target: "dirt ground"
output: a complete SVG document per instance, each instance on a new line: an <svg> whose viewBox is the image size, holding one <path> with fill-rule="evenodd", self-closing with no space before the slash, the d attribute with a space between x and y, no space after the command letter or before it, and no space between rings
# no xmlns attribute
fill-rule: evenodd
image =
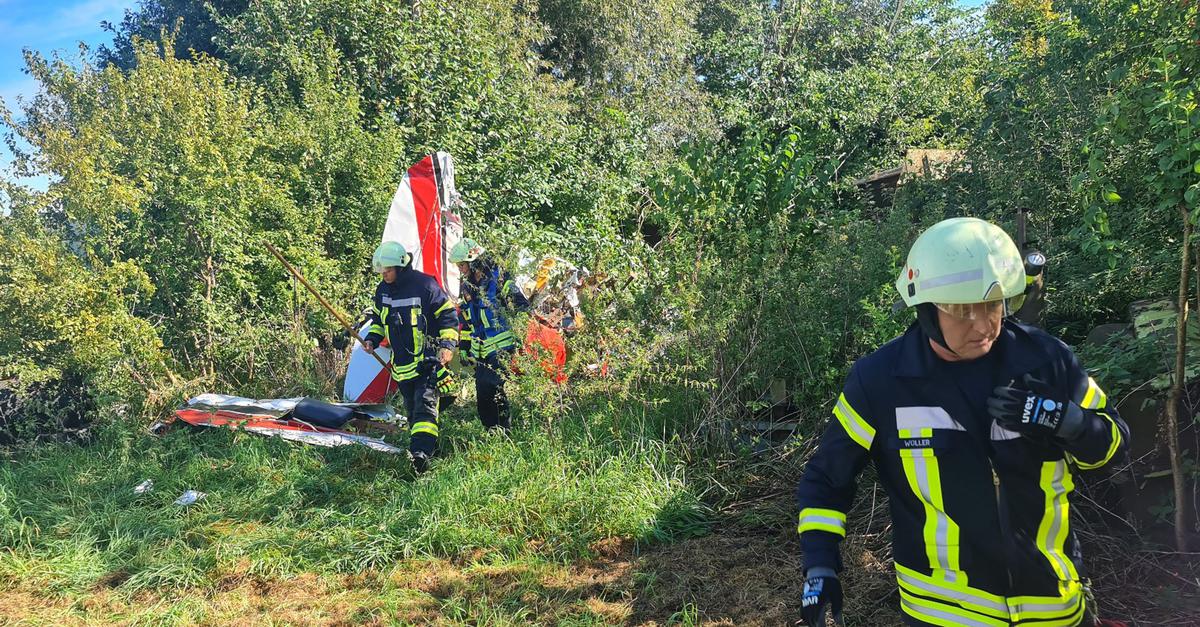
<svg viewBox="0 0 1200 627"><path fill-rule="evenodd" d="M118 588L125 577L115 572L82 596L56 597L21 589L0 590L0 625L130 625L153 624L244 625L493 625L497 624L787 626L798 624L801 581L797 536L779 520L791 517L790 495L762 499L751 509L726 516L731 522L706 536L646 549L629 540L613 539L593 546L594 559L566 565L537 561L499 562L482 553L451 560L411 560L386 572L337 577L308 574L285 580L268 581L252 577L226 576L209 589L127 595ZM1101 609L1133 626L1200 626L1200 554L1176 555L1127 551L1111 540L1105 548L1092 536L1086 547L1093 576L1104 575L1095 590ZM898 598L891 568L888 521L869 514L858 516L858 528L843 545L847 625L881 627L899 625Z"/></svg>
<svg viewBox="0 0 1200 627"><path fill-rule="evenodd" d="M487 555L465 556L461 564L445 560L414 560L387 573L337 577L306 575L278 582L228 576L210 590L167 594L139 593L130 597L111 587L123 578L114 577L78 598L44 597L28 591L0 591L0 624L31 625L236 624L246 625L539 624L601 624L655 626L685 624L766 626L793 625L798 621L801 578L793 534L727 529L703 537L642 551L631 541L613 540L594 546L595 559L570 565L538 563L487 564ZM868 614L860 611L853 625L898 625L895 611L873 607ZM848 612L867 605L850 603Z"/></svg>

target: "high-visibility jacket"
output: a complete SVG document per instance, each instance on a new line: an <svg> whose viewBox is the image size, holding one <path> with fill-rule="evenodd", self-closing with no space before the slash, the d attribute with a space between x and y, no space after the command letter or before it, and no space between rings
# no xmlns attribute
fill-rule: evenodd
<svg viewBox="0 0 1200 627"><path fill-rule="evenodd" d="M1102 467L1125 451L1128 429L1095 381L1086 374L1068 346L1040 330L1007 321L987 356L971 362L948 363L936 357L925 334L915 324L906 333L854 364L815 455L811 458L798 488L799 529L806 570L816 567L841 568L838 544L845 536L846 514L852 504L859 472L871 461L889 498L893 530L893 552L903 612L909 624L990 627L1017 625L1048 627L1079 625L1086 601L1079 547L1068 523L1076 470ZM1084 408L1085 434L1071 444L1023 436L995 424L985 409L992 387L1019 380L1029 372Z"/></svg>
<svg viewBox="0 0 1200 627"><path fill-rule="evenodd" d="M499 269L493 268L478 283L471 278L463 281L462 290L464 301L462 311L465 326L461 338L460 348L478 359L486 359L497 351L513 351L516 346L516 339L501 308L508 307L518 310L528 309L529 302L510 278Z"/></svg>
<svg viewBox="0 0 1200 627"><path fill-rule="evenodd" d="M392 350L392 374L396 382L416 378L419 363L423 358L436 356L436 348L455 349L458 339L458 316L452 301L433 277L410 267L398 271L395 281L391 284L381 281L375 292L372 311L368 315L370 325L366 339L378 343L387 338Z"/></svg>

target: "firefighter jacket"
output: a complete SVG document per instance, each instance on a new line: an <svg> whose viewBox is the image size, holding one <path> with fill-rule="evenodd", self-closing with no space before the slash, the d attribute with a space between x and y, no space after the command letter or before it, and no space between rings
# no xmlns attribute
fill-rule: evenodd
<svg viewBox="0 0 1200 627"><path fill-rule="evenodd" d="M529 302L506 273L493 267L487 272L482 280L477 282L470 278L464 281L462 287L464 302L462 310L465 325L461 337L460 349L477 359L486 359L498 351L510 351L515 349L516 340L507 320L501 311L502 306L525 311L529 306Z"/></svg>
<svg viewBox="0 0 1200 627"><path fill-rule="evenodd" d="M1100 468L1125 451L1128 430L1094 380L1087 375L1068 346L1038 329L1005 320L999 337L987 355L971 362L945 362L934 355L926 335L914 324L907 332L854 364L820 443L798 487L799 529L806 567L842 568L837 544L845 537L846 515L854 500L856 477L870 460L888 497L893 527L893 552L903 614L911 624L998 627L1010 625L1074 626L1082 620L1085 594L1079 547L1068 522L1076 471ZM992 388L1021 378L1030 372L1084 409L1086 433L1071 443L1021 436L994 423L985 409Z"/></svg>
<svg viewBox="0 0 1200 627"><path fill-rule="evenodd" d="M403 381L417 377L419 363L426 357L435 357L437 347L455 349L458 338L458 318L454 305L433 277L409 267L399 270L393 283L380 282L374 295L372 310L368 315L369 325L367 339L378 344L383 339L387 339L392 349L392 374L395 381ZM426 337L435 339L428 343Z"/></svg>

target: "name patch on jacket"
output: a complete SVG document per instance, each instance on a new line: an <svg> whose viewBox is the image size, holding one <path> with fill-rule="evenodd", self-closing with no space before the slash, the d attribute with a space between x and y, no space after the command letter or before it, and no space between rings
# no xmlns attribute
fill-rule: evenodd
<svg viewBox="0 0 1200 627"><path fill-rule="evenodd" d="M949 444L953 432L965 430L959 422L949 415L944 408L933 406L896 407L896 435L889 439L892 449L915 449L940 448Z"/></svg>

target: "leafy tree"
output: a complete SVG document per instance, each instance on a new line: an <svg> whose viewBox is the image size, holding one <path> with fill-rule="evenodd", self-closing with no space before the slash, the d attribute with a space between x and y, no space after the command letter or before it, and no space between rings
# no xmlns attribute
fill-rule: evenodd
<svg viewBox="0 0 1200 627"><path fill-rule="evenodd" d="M126 74L113 67L99 69L87 65L77 70L60 61L50 62L31 54L29 68L45 89L26 111L26 122L14 126L37 150L41 164L60 178L50 185L47 216L93 265L129 263L144 271L156 290L135 313L160 322L163 340L179 354L211 371L218 348L243 334L239 312L270 306L262 297L278 279L259 243L261 236L291 243L311 256L322 216L304 215L279 183L281 168L265 158L276 130L261 107L255 88L231 78L211 58L188 62L176 59L169 39L160 50L148 42L137 45L135 69Z"/></svg>
<svg viewBox="0 0 1200 627"><path fill-rule="evenodd" d="M216 41L220 29L214 17L218 15L235 15L245 11L250 4L248 0L140 0L137 9L126 9L122 21L118 24L105 23L104 27L113 34L113 44L100 46L96 54L103 65L114 65L125 70L132 69L136 63L136 39L156 41L164 31L173 37L175 54L181 59L189 59L194 53L218 57L222 53Z"/></svg>
<svg viewBox="0 0 1200 627"><path fill-rule="evenodd" d="M1115 237L1108 218L1109 214L1131 212L1160 229L1158 234L1171 233L1179 240L1176 338L1172 385L1162 425L1173 473L1175 530L1177 549L1186 552L1188 534L1195 526L1179 443L1180 411L1186 378L1187 336L1193 225L1200 224L1200 42L1197 38L1200 9L1190 2L1151 2L1132 6L1118 23L1140 45L1117 89L1106 97L1084 150L1088 157L1088 168L1073 180L1086 205L1085 223L1096 236L1085 241L1093 251L1108 243L1109 267L1116 267L1118 256L1129 254L1129 249L1109 244ZM1169 277L1166 267L1153 269ZM1134 240L1137 247L1151 243Z"/></svg>
<svg viewBox="0 0 1200 627"><path fill-rule="evenodd" d="M1069 337L1081 337L1095 324L1123 315L1129 302L1168 293L1173 289L1174 252L1159 245L1163 233L1173 230L1174 214L1136 210L1110 212L1105 209L1120 196L1123 207L1151 207L1164 199L1152 197L1144 181L1157 165L1139 157L1103 176L1101 164L1110 158L1104 135L1120 130L1111 124L1112 95L1145 78L1155 41L1168 23L1158 8L1175 2L1134 3L1123 0L1095 2L1032 2L1005 0L988 5L988 31L992 36L991 59L980 80L985 90L983 121L969 148L980 181L974 203L983 214L1025 206L1033 210L1032 234L1049 254L1058 294L1049 302L1052 321L1066 328Z"/></svg>
<svg viewBox="0 0 1200 627"><path fill-rule="evenodd" d="M615 107L636 119L637 126L646 135L645 142L658 158L685 140L706 138L714 130L705 98L690 59L698 39L693 25L696 11L692 3L675 0L653 0L635 3L606 0L539 0L536 4L536 17L544 27L543 33L533 45L552 76L576 83L577 105L593 112Z"/></svg>
<svg viewBox="0 0 1200 627"><path fill-rule="evenodd" d="M131 313L153 294L154 288L146 274L133 263L89 264L67 248L61 240L45 228L32 209L36 200L16 193L12 213L0 219L0 315L6 322L6 332L0 336L0 380L15 380L23 387L73 374L83 377L95 396L108 403L136 403L145 396L145 387L162 368L161 344L150 322Z"/></svg>

